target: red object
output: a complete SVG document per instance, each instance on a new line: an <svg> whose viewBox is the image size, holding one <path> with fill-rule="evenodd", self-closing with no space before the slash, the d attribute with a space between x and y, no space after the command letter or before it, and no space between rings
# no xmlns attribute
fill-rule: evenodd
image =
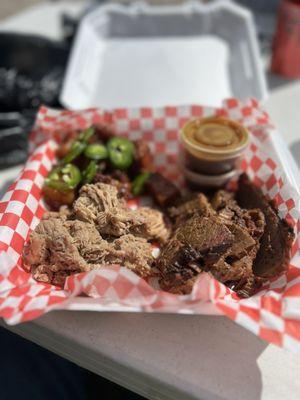
<svg viewBox="0 0 300 400"><path fill-rule="evenodd" d="M274 38L272 62L271 67L272 72L282 75L289 78L296 78L300 77L300 0L283 0L279 8L277 30Z"/></svg>

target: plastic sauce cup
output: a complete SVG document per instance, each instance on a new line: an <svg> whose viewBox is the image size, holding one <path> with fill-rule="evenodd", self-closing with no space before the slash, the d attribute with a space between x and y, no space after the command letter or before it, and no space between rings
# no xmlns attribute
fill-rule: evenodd
<svg viewBox="0 0 300 400"><path fill-rule="evenodd" d="M208 117L189 121L185 124L180 133L183 150L182 159L183 171L188 181L193 177L192 183L201 185L201 181L205 180L205 186L209 186L210 181L212 186L216 186L216 182L220 182L220 186L224 185L229 178L232 177L239 166L242 156L249 143L249 134L246 128L237 122L228 118L222 117Z"/></svg>

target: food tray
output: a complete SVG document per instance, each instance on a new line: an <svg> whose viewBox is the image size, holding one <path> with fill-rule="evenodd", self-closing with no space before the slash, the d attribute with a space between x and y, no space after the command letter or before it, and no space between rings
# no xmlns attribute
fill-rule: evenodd
<svg viewBox="0 0 300 400"><path fill-rule="evenodd" d="M4 317L9 324L14 324L35 318L53 309L137 312L146 312L225 315L264 339L294 351L300 350L300 256L299 252L300 230L300 195L295 183L297 178L284 162L288 150L284 144L279 147L276 143L278 134L270 122L268 117L255 100L241 102L235 99L228 99L221 108L193 106L129 109L116 109L112 111L103 111L96 109L75 112L71 111L59 111L43 108L39 112L30 143L32 154L17 179L10 187L0 202L0 317ZM277 205L280 217L285 219L294 227L296 238L292 251L293 256L287 274L270 283L254 296L247 299L239 299L235 293L205 273L201 274L190 295L179 296L154 289L132 272L120 266L107 267L69 277L63 290L48 284L38 283L22 268L21 257L24 245L30 231L36 227L45 209L41 196L41 187L55 159L54 147L61 140L64 133L74 129L82 129L102 121L113 123L118 134L149 141L153 151L155 164L159 171L178 182L177 156L179 147L178 131L188 119L210 115L222 115L236 119L249 128L251 135L251 144L246 153L242 168L251 178ZM88 296L82 297L81 292Z"/></svg>
<svg viewBox="0 0 300 400"><path fill-rule="evenodd" d="M129 5L111 4L99 6L82 20L71 54L60 99L63 105L71 109L81 109L91 107L102 107L106 108L175 105L186 104L207 104L213 106L220 106L223 99L234 96L243 99L254 97L261 101L267 97L266 85L258 48L251 12L227 0L216 0L205 4L198 2L189 2L179 5L154 6L143 3L133 3Z"/></svg>

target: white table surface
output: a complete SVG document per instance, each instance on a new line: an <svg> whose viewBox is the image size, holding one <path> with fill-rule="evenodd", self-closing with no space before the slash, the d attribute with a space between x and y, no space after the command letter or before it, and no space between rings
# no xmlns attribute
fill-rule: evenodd
<svg viewBox="0 0 300 400"><path fill-rule="evenodd" d="M277 400L287 399L295 400L300 398L300 357L268 344L224 317L108 313L72 312L57 311L44 316L35 321L7 328L32 341L100 375L150 399L184 399ZM299 111L300 97L300 82L282 86L273 91L266 105L267 109L296 156L300 153L300 115ZM4 186L6 182L14 178L19 167L0 172L0 186ZM26 25L28 30L29 23L17 17L20 26ZM16 27L11 18L7 26ZM40 9L34 9L33 14L39 13Z"/></svg>

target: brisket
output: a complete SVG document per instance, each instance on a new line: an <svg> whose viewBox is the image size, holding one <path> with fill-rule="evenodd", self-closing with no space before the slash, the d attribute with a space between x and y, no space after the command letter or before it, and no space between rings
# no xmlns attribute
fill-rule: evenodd
<svg viewBox="0 0 300 400"><path fill-rule="evenodd" d="M162 175L158 173L152 173L146 183L146 188L152 197L155 202L161 207L168 207L172 205L172 203L179 199L182 196L179 190L173 182L166 178Z"/></svg>
<svg viewBox="0 0 300 400"><path fill-rule="evenodd" d="M160 283L165 290L174 291L177 293L182 289L185 293L187 289L191 287L191 280L193 281L205 267L207 262L211 263L218 260L227 250L233 244L233 236L227 227L221 223L214 217L208 218L196 214L187 221L176 230L173 237L162 250L161 254L157 262L157 266L161 274L161 278Z"/></svg>
<svg viewBox="0 0 300 400"><path fill-rule="evenodd" d="M290 251L294 238L294 234L292 229L285 221L280 219L272 205L265 197L260 189L253 184L245 174L240 177L237 194L238 203L243 207L247 209L253 209L253 208L261 210L264 215L266 223L265 228L260 240L260 246L253 267L254 273L259 276L268 278L278 275L286 270L288 266L290 257Z"/></svg>

